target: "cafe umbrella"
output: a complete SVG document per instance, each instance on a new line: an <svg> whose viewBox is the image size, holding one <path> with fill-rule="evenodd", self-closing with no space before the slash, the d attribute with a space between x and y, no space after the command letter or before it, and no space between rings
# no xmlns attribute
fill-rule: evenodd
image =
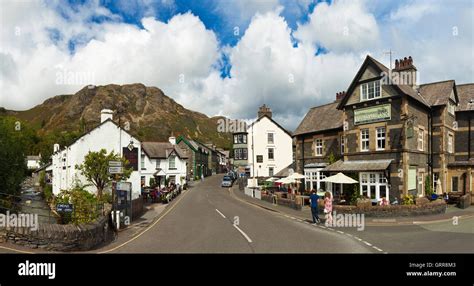
<svg viewBox="0 0 474 286"><path fill-rule="evenodd" d="M347 176L340 172L335 175L327 177L321 180L323 182L338 184L354 184L359 182ZM342 186L341 189L342 191Z"/></svg>

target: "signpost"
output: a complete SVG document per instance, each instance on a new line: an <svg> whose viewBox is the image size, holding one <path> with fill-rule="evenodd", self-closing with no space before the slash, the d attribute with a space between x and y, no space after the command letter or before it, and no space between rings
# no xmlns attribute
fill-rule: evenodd
<svg viewBox="0 0 474 286"><path fill-rule="evenodd" d="M109 166L108 170L109 174L122 174L123 172L123 167L111 167Z"/></svg>
<svg viewBox="0 0 474 286"><path fill-rule="evenodd" d="M73 212L73 204L57 204L56 207L56 211L59 212Z"/></svg>

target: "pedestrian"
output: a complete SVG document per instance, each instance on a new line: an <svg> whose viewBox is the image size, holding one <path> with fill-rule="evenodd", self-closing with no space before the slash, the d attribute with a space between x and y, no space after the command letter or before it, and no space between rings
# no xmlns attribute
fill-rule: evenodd
<svg viewBox="0 0 474 286"><path fill-rule="evenodd" d="M201 181L204 181L204 173L202 173L201 176Z"/></svg>
<svg viewBox="0 0 474 286"><path fill-rule="evenodd" d="M333 222L332 213L332 199L333 201L332 194L328 191L325 193L324 204L325 222L326 226L331 226Z"/></svg>
<svg viewBox="0 0 474 286"><path fill-rule="evenodd" d="M320 219L318 213L318 202L320 197L319 197L314 189L313 189L310 196L310 202L312 217L313 223L320 223Z"/></svg>

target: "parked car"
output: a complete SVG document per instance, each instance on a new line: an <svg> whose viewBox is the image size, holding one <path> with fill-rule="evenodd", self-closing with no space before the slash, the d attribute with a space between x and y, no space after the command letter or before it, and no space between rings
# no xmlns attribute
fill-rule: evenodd
<svg viewBox="0 0 474 286"><path fill-rule="evenodd" d="M228 175L225 175L223 178L221 185L221 187L232 187L233 183L232 177Z"/></svg>

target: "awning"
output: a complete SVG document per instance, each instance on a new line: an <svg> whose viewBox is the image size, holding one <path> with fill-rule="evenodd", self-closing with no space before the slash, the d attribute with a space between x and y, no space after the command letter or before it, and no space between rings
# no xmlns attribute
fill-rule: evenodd
<svg viewBox="0 0 474 286"><path fill-rule="evenodd" d="M389 166L392 161L391 158L387 160L363 160L345 161L339 160L323 169L323 171L334 172L352 172L375 171L379 171L386 170Z"/></svg>
<svg viewBox="0 0 474 286"><path fill-rule="evenodd" d="M338 174L328 177L327 177L321 180L322 182L326 182L344 184L354 184L359 182L347 176L342 173L336 173Z"/></svg>

